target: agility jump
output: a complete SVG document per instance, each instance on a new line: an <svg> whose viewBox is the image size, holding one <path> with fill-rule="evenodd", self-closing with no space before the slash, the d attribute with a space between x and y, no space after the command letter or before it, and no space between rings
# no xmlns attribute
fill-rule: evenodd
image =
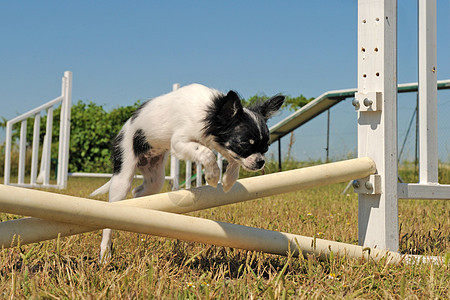
<svg viewBox="0 0 450 300"><path fill-rule="evenodd" d="M325 260L331 254L356 258L372 259L376 261L385 258L392 263L398 263L402 258L400 254L393 252L308 237L180 215L177 213L185 213L264 197L366 177L376 172L376 166L370 158L358 158L349 160L278 173L239 180L229 193L224 193L219 185L217 189L208 186L160 194L112 203L2 185L0 187L0 211L14 214L27 215L35 217L8 221L0 223L0 246L5 247L15 246L20 238L20 244L25 244L65 236L96 230L106 227L114 229L204 243L282 255L303 255L314 254Z"/></svg>

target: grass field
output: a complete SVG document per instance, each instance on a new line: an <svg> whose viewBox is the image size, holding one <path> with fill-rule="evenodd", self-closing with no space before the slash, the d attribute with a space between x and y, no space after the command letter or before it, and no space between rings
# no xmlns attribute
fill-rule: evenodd
<svg viewBox="0 0 450 300"><path fill-rule="evenodd" d="M406 299L450 299L450 201L426 200L400 200L399 209L401 252L407 253L444 256L444 264L389 265L335 257L327 262L318 261L315 257L302 258L284 257L247 251L179 241L125 232L115 232L113 261L101 266L97 263L101 231L0 250L0 299L40 298L49 299L124 299L146 298L213 299L357 298L372 299L382 298ZM346 183L321 188L276 196L194 213L190 215L221 221L357 244L357 194L340 195ZM106 180L70 178L68 188L61 193L85 197ZM441 175L441 182L450 182L450 173L446 168ZM403 178L414 179L412 170L404 169L401 174ZM12 215L0 214L1 221L18 217Z"/></svg>

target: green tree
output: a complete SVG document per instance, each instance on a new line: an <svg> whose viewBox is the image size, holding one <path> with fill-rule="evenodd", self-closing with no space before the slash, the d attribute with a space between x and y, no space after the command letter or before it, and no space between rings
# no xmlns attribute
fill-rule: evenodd
<svg viewBox="0 0 450 300"><path fill-rule="evenodd" d="M295 111L299 109L314 99L315 98L307 98L302 95L300 95L296 97L286 96L285 101L283 104L282 109L288 109L291 111ZM271 98L264 94L257 94L247 99L243 100L245 106L249 106L260 101L264 101Z"/></svg>

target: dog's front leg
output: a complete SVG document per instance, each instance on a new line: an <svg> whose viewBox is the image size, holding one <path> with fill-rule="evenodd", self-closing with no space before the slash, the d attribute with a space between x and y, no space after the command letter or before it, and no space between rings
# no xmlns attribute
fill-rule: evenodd
<svg viewBox="0 0 450 300"><path fill-rule="evenodd" d="M240 164L233 160L229 160L229 162L225 173L222 181L223 191L227 193L232 187L237 180L239 176Z"/></svg>
<svg viewBox="0 0 450 300"><path fill-rule="evenodd" d="M179 158L179 159L192 161L200 163L205 166L205 177L208 184L214 187L217 187L220 176L220 170L218 166L216 161L216 157L212 151L208 148L196 142L189 141L189 142L177 140L177 138L172 138L171 149L172 154Z"/></svg>

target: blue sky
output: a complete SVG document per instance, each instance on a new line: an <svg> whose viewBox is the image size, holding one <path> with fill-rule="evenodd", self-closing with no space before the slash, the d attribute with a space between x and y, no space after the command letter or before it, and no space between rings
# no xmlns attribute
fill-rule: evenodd
<svg viewBox="0 0 450 300"><path fill-rule="evenodd" d="M246 98L257 93L317 96L328 90L351 88L356 87L357 0L324 0L320 1L18 1L2 1L0 8L1 45L0 50L0 116L10 119L57 96L60 90L60 79L65 69L73 72L73 100L91 100L108 108L132 104L137 100L150 98L169 91L173 83L185 84L197 82L225 91L233 88ZM417 10L415 1L399 0L398 7L398 83L417 81ZM332 109L332 132L331 144L332 154L336 157L355 150L356 114L352 111L351 102L347 101ZM297 131L293 154L299 158L324 158L326 116L322 116ZM450 0L438 0L438 79L450 79ZM410 105L415 96L399 97L399 130L404 133L414 107ZM450 122L445 120L438 125L446 133L440 136L440 159L448 159ZM440 114L446 118L450 112L450 92L441 92L439 96ZM272 124L288 114L284 113L272 120ZM0 142L4 141L4 132L0 130Z"/></svg>

